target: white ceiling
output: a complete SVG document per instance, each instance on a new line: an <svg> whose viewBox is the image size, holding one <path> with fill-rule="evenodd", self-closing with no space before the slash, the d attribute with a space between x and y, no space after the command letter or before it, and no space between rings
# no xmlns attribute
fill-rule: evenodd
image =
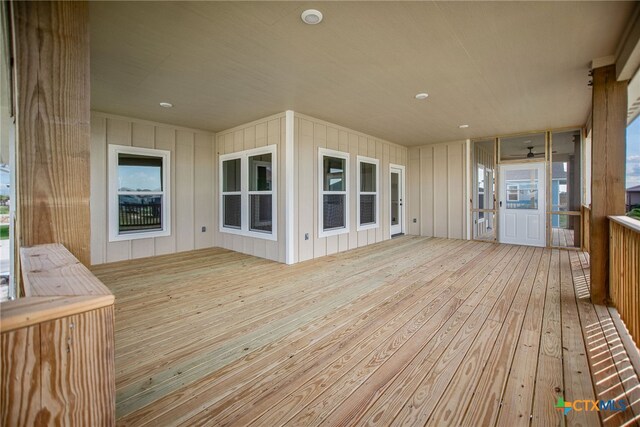
<svg viewBox="0 0 640 427"><path fill-rule="evenodd" d="M591 100L588 71L592 59L613 55L635 3L627 2L186 2L90 2L92 109L214 131L219 131L275 113L290 109L405 145L413 145L585 124ZM310 6L322 10L324 21L315 27L303 24L299 18L302 11ZM425 91L430 95L426 101L414 100L414 94ZM174 109L161 109L159 101L173 102ZM470 124L469 129L458 129L459 124Z"/></svg>

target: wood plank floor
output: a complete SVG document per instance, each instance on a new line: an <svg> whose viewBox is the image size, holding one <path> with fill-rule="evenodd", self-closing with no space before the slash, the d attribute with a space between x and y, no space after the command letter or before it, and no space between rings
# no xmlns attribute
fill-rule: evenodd
<svg viewBox="0 0 640 427"><path fill-rule="evenodd" d="M554 425L633 425L640 419L639 357L614 310L589 303L589 256L578 252L456 240L422 238L409 236L291 266L283 265L218 248L93 267L93 271L116 294L116 368L118 425L290 425L294 426L391 425L543 426ZM567 400L625 399L625 411L570 411L566 417L555 406L559 396Z"/></svg>

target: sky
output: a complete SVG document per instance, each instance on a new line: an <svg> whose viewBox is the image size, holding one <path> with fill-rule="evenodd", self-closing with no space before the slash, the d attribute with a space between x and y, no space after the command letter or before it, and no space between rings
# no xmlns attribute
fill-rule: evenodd
<svg viewBox="0 0 640 427"><path fill-rule="evenodd" d="M157 167L131 166L121 166L118 167L119 183L119 189L122 190L126 188L130 190L151 191L162 191L161 178L161 169Z"/></svg>
<svg viewBox="0 0 640 427"><path fill-rule="evenodd" d="M627 152L626 175L626 189L640 184L640 119L636 118L627 128Z"/></svg>

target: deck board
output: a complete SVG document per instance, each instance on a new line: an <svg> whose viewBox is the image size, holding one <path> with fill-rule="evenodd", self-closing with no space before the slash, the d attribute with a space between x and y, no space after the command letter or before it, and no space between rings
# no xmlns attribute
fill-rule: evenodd
<svg viewBox="0 0 640 427"><path fill-rule="evenodd" d="M505 245L484 242L413 237L409 236L289 266L216 248L93 267L93 272L116 294L116 376L118 425L499 425L561 425L633 422L640 410L640 383L632 361L640 360L629 347L606 307L594 306L588 300L588 256L579 252ZM631 403L628 411L600 416L594 412L571 413L566 418L554 406L558 396L570 399L607 398L620 394Z"/></svg>

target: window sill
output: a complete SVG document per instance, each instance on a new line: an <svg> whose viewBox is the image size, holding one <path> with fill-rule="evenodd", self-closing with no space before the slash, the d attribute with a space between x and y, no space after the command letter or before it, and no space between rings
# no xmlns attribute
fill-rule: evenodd
<svg viewBox="0 0 640 427"><path fill-rule="evenodd" d="M166 237L171 235L171 230L153 230L155 231L143 232L135 232L124 234L120 234L113 236L109 236L109 242L127 241L134 240L151 238L160 237Z"/></svg>
<svg viewBox="0 0 640 427"><path fill-rule="evenodd" d="M345 228L336 229L325 231L320 231L318 234L318 238L324 238L349 233L350 229L345 227Z"/></svg>
<svg viewBox="0 0 640 427"><path fill-rule="evenodd" d="M222 233L242 236L245 237L256 238L264 240L278 241L275 229L271 234L251 231L246 231L239 229L228 228L221 226L218 232Z"/></svg>
<svg viewBox="0 0 640 427"><path fill-rule="evenodd" d="M379 228L379 224L376 223L374 224L358 225L357 230L358 231L364 231L373 229L377 229Z"/></svg>

